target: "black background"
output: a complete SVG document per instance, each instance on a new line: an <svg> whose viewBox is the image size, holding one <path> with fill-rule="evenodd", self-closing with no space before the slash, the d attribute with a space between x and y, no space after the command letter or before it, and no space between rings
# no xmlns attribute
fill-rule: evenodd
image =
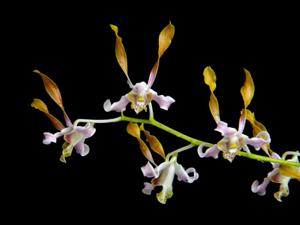
<svg viewBox="0 0 300 225"><path fill-rule="evenodd" d="M185 168L195 167L200 175L199 180L192 184L174 181L174 196L164 205L158 203L154 194L147 196L142 194L143 182L150 181L142 176L140 169L146 162L139 150L136 141L126 133L126 123L97 125L97 133L85 142L92 148L90 154L83 158L74 153L66 165L59 161L62 142L48 146L42 144L43 131L56 131L45 116L29 106L33 98L42 98L53 114L62 119L62 114L46 93L39 77L31 72L35 68L49 75L60 87L66 110L71 118L113 118L119 114L103 112L102 103L109 98L114 101L129 91L125 78L114 56L114 35L108 24L117 24L127 52L130 78L135 83L146 79L156 59L159 33L171 20L176 29L174 40L161 60L159 71L153 89L160 94L171 96L177 100L168 111L163 111L154 103L155 117L160 121L188 135L214 143L222 137L214 129L215 125L208 108L209 92L203 81L202 70L209 65L213 67L218 77L216 94L220 103L221 118L232 126L237 128L240 111L243 105L240 90L244 80L243 67L251 71L256 87L255 96L249 108L255 111L257 119L264 123L271 134L273 149L280 153L298 148L298 93L299 36L297 32L299 16L293 13L293 6L272 6L264 7L244 7L228 10L204 6L194 13L185 12L175 15L160 16L153 13L125 16L104 15L105 10L51 10L45 6L31 11L17 11L6 17L7 23L6 41L8 65L8 91L4 98L14 105L8 112L14 118L8 121L8 155L2 158L4 167L5 210L13 215L10 219L36 220L41 221L62 219L70 222L82 219L99 222L108 219L112 221L137 221L141 215L144 221L157 222L176 219L188 222L195 219L200 222L205 219L229 222L239 221L238 216L259 221L263 219L273 220L280 216L293 221L300 197L299 184L294 180L290 182L290 196L279 203L272 196L279 187L276 183L270 185L266 196L261 197L251 192L250 187L254 180L262 181L272 166L238 157L232 164L222 159L199 159L195 149L182 154L178 160ZM183 146L185 142L152 127L147 126L161 141L167 152ZM135 115L129 111L129 106L125 114ZM247 127L246 132L252 133Z"/></svg>

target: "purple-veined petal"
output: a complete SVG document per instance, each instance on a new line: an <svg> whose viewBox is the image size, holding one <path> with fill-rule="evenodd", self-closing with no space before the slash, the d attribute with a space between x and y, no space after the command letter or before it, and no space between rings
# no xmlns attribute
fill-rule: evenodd
<svg viewBox="0 0 300 225"><path fill-rule="evenodd" d="M143 193L147 195L151 195L151 194L154 189L154 187L151 183L145 182L144 184L144 188L142 190Z"/></svg>
<svg viewBox="0 0 300 225"><path fill-rule="evenodd" d="M147 162L147 164L145 166L141 167L142 172L144 176L149 178L156 177L157 177L157 174L150 162Z"/></svg>
<svg viewBox="0 0 300 225"><path fill-rule="evenodd" d="M237 130L234 128L228 127L228 124L226 122L220 121L219 121L217 125L217 128L214 129L222 134L222 136L231 136L237 133Z"/></svg>
<svg viewBox="0 0 300 225"><path fill-rule="evenodd" d="M127 97L127 95L124 96L123 95L119 101L112 104L111 103L109 99L105 101L103 106L105 111L108 112L112 111L121 112L125 111L127 104L128 106L129 101Z"/></svg>
<svg viewBox="0 0 300 225"><path fill-rule="evenodd" d="M176 102L175 101L172 97L168 96L161 95L157 95L156 91L155 94L153 96L153 100L157 102L159 104L160 108L165 109L163 110L168 110L168 109L172 103Z"/></svg>
<svg viewBox="0 0 300 225"><path fill-rule="evenodd" d="M195 169L196 168L188 168L186 171L183 167L183 166L177 163L175 163L175 172L177 176L178 181L183 181L187 183L192 183L199 178L199 176ZM192 176L189 176L189 173L192 173Z"/></svg>
<svg viewBox="0 0 300 225"><path fill-rule="evenodd" d="M80 155L82 156L86 156L89 152L90 150L89 146L82 141L80 142L79 143L75 145L76 152Z"/></svg>
<svg viewBox="0 0 300 225"><path fill-rule="evenodd" d="M212 157L216 159L218 158L218 155L220 151L217 146L218 145L215 145L209 148L204 152L203 153L203 148L205 147L209 147L206 143L202 143L204 144L199 145L198 150L197 149L198 154L200 157L201 158L208 157Z"/></svg>
<svg viewBox="0 0 300 225"><path fill-rule="evenodd" d="M54 134L47 132L42 133L44 134L43 144L48 145L51 143L56 143L56 138L55 134Z"/></svg>
<svg viewBox="0 0 300 225"><path fill-rule="evenodd" d="M256 150L258 150L264 145L269 143L268 141L261 138L253 137L255 138L248 139L250 138L246 139L246 144L253 146Z"/></svg>

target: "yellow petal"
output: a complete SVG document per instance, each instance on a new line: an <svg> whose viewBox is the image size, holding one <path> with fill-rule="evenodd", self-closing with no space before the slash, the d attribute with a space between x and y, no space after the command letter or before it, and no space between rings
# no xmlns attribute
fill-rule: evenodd
<svg viewBox="0 0 300 225"><path fill-rule="evenodd" d="M244 68L245 74L245 80L244 84L241 89L241 94L243 98L245 108L247 108L249 104L250 104L252 99L254 95L255 88L253 80L251 75L249 71L245 69Z"/></svg>
<svg viewBox="0 0 300 225"><path fill-rule="evenodd" d="M115 54L118 62L121 68L125 74L127 78L130 83L131 84L132 84L128 75L128 71L127 56L124 46L122 42L122 38L118 35L118 27L114 25L111 24L110 26L111 28L114 32L116 37L115 46Z"/></svg>
<svg viewBox="0 0 300 225"><path fill-rule="evenodd" d="M246 114L246 118L250 123L253 129L253 136L256 136L259 132L263 131L267 131L266 127L260 122L255 119L255 115L254 112L249 111L251 110L246 109L245 114Z"/></svg>
<svg viewBox="0 0 300 225"><path fill-rule="evenodd" d="M140 127L140 128L144 133L149 144L151 149L155 152L161 156L165 159L165 153L162 145L158 139L153 135L152 136L148 130L147 132L144 128L144 127L143 123Z"/></svg>
<svg viewBox="0 0 300 225"><path fill-rule="evenodd" d="M60 161L64 163L66 163L66 159L64 158L70 157L72 155L73 147L72 145L66 142L65 141L62 147L63 148L62 152L62 155L60 157Z"/></svg>
<svg viewBox="0 0 300 225"><path fill-rule="evenodd" d="M279 169L280 174L282 175L296 179L300 179L300 171L294 167L290 166L281 165Z"/></svg>
<svg viewBox="0 0 300 225"><path fill-rule="evenodd" d="M245 111L246 118L250 123L252 127L252 131L254 137L255 136L260 132L265 131L267 131L266 127L260 122L255 119L255 114L249 110L247 109L243 109L242 112L243 114ZM270 154L274 151L270 149L270 144L266 144L262 146L263 151L268 155L272 155Z"/></svg>
<svg viewBox="0 0 300 225"><path fill-rule="evenodd" d="M212 93L216 88L216 76L214 70L209 66L208 66L204 69L203 73L204 77L204 81L206 85L208 85Z"/></svg>
<svg viewBox="0 0 300 225"><path fill-rule="evenodd" d="M218 101L214 93L214 91L216 88L216 76L214 70L210 67L209 66L205 68L203 72L205 84L209 86L211 93L210 97L209 106L211 113L216 123L217 123L220 121L220 117L219 106Z"/></svg>
<svg viewBox="0 0 300 225"><path fill-rule="evenodd" d="M34 99L32 103L31 104L32 107L36 109L41 111L41 112L45 113L45 114L50 120L54 127L60 130L64 129L65 127L58 119L51 114L50 114L46 105L42 100L38 99Z"/></svg>
<svg viewBox="0 0 300 225"><path fill-rule="evenodd" d="M59 88L58 87L55 82L46 75L37 70L32 71L35 73L36 73L41 76L42 79L45 87L46 91L49 95L56 103L57 104L63 109L63 103Z"/></svg>
<svg viewBox="0 0 300 225"><path fill-rule="evenodd" d="M127 128L127 132L134 137L139 139L140 137L140 129L137 123L133 123L132 122L128 123Z"/></svg>
<svg viewBox="0 0 300 225"><path fill-rule="evenodd" d="M169 47L171 43L175 33L175 28L170 22L161 32L159 36L159 43L158 54L158 58L151 71L150 74L148 82L148 86L151 87L153 84L156 77L159 66L160 59L165 52Z"/></svg>
<svg viewBox="0 0 300 225"><path fill-rule="evenodd" d="M158 57L160 58L168 48L170 45L174 36L175 32L175 28L172 24L171 21L161 32L159 36L159 46Z"/></svg>
<svg viewBox="0 0 300 225"><path fill-rule="evenodd" d="M210 98L209 105L209 106L211 113L216 123L218 123L220 120L219 106L218 101L216 97L212 91Z"/></svg>
<svg viewBox="0 0 300 225"><path fill-rule="evenodd" d="M151 153L148 147L144 141L142 139L138 138L137 141L138 139L140 149L143 154L148 160L154 164L155 164Z"/></svg>

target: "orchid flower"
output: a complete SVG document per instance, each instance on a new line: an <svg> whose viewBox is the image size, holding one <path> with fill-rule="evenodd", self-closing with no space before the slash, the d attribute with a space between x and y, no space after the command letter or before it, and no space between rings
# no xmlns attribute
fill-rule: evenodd
<svg viewBox="0 0 300 225"><path fill-rule="evenodd" d="M55 117L51 114L50 114L46 105L42 100L38 99L34 99L31 106L45 113L50 120L54 126L59 131L53 134L48 132L44 132L43 144L47 145L51 143L56 143L58 137L63 137L65 141L62 147L63 148L62 153L60 160L66 164L65 158L71 156L74 147L76 150L76 152L82 156L86 156L89 152L89 146L85 143L85 139L93 136L96 130L92 123L88 123L84 126L74 126L65 111L63 104L62 98L58 87L53 80L52 80L46 75L36 70L34 72L41 76L47 93L61 109L63 112L67 128Z"/></svg>
<svg viewBox="0 0 300 225"><path fill-rule="evenodd" d="M215 88L216 90L216 75L211 67L206 67L203 74L205 82L210 88L211 93L210 100L209 104L210 110L217 124L217 128L215 130L220 132L223 137L218 143L209 148L203 153L203 147L210 147L205 143L199 145L198 149L198 153L201 158L205 157L209 157L218 158L219 151L222 151L224 158L232 162L236 155L239 151L243 150L250 153L248 146L249 145L253 146L257 150L270 143L271 139L269 133L266 131L262 131L258 133L255 137L251 138L244 134L243 133L247 117L246 116L247 112L246 109L250 103L253 97L254 93L254 84L250 73L246 69L245 72L246 78L244 86L241 89L241 91L244 102L245 107L241 114L239 122L239 127L237 131L235 128L230 127L224 122L220 120L220 117L218 101L214 93Z"/></svg>
<svg viewBox="0 0 300 225"><path fill-rule="evenodd" d="M128 104L131 103L131 107L137 114L144 110L146 111L147 107L150 103L153 100L159 104L160 108L167 110L171 104L175 102L173 98L169 96L159 95L155 91L151 89L156 77L161 57L170 45L175 32L175 28L170 22L161 32L159 36L159 43L158 58L152 69L147 83L145 82L140 82L133 85L130 79L128 74L127 57L125 49L122 42L122 38L118 34L118 27L114 25L111 25L111 28L114 32L116 36L115 48L115 52L117 60L121 68L125 74L127 78L127 82L132 90L121 98L118 102L111 103L109 99L105 101L104 106L103 104L105 112L114 111L119 112L123 112Z"/></svg>
<svg viewBox="0 0 300 225"><path fill-rule="evenodd" d="M261 184L256 180L253 182L251 188L252 192L256 193L261 196L265 195L266 193L266 189L270 182L277 183L281 184L278 192L274 193L274 197L279 201L282 202L281 198L283 197L287 197L289 194L289 188L288 184L291 179L296 179L300 182L300 169L299 167L295 167L283 165L281 165L278 163L272 163L273 169L271 172L269 172L267 176ZM299 162L298 156L299 158L300 154L297 150L297 152L288 152L284 153L282 158L277 154L273 152L272 154L272 158L279 159L285 159L287 155L292 155L293 157L287 161L295 162Z"/></svg>
<svg viewBox="0 0 300 225"><path fill-rule="evenodd" d="M171 159L164 162L154 168L153 167L150 162L141 168L142 172L145 177L152 178L151 183L145 182L144 185L145 185L142 191L145 194L150 195L153 190L158 186L162 186L162 191L156 195L159 202L165 204L168 199L172 197L173 193L173 188L172 186L175 175L177 175L177 179L180 181L183 181L187 183L192 183L198 179L199 175L194 168L188 168L186 171L181 165L177 163L177 155L173 155Z"/></svg>

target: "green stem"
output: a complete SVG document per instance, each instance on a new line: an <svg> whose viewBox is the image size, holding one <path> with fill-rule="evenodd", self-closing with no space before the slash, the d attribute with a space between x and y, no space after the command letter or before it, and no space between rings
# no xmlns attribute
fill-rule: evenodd
<svg viewBox="0 0 300 225"><path fill-rule="evenodd" d="M187 141L193 145L195 146L199 145L204 144L208 147L210 147L214 145L191 137L180 132L161 123L155 120L154 118L150 120L145 119L141 119L130 117L129 117L122 115L120 121L124 121L131 122L148 124L156 127L174 135L182 139ZM240 151L238 154L240 156L259 161L265 162L278 163L282 165L300 167L300 163L298 162L293 162L281 159L276 159L251 153L248 153Z"/></svg>

